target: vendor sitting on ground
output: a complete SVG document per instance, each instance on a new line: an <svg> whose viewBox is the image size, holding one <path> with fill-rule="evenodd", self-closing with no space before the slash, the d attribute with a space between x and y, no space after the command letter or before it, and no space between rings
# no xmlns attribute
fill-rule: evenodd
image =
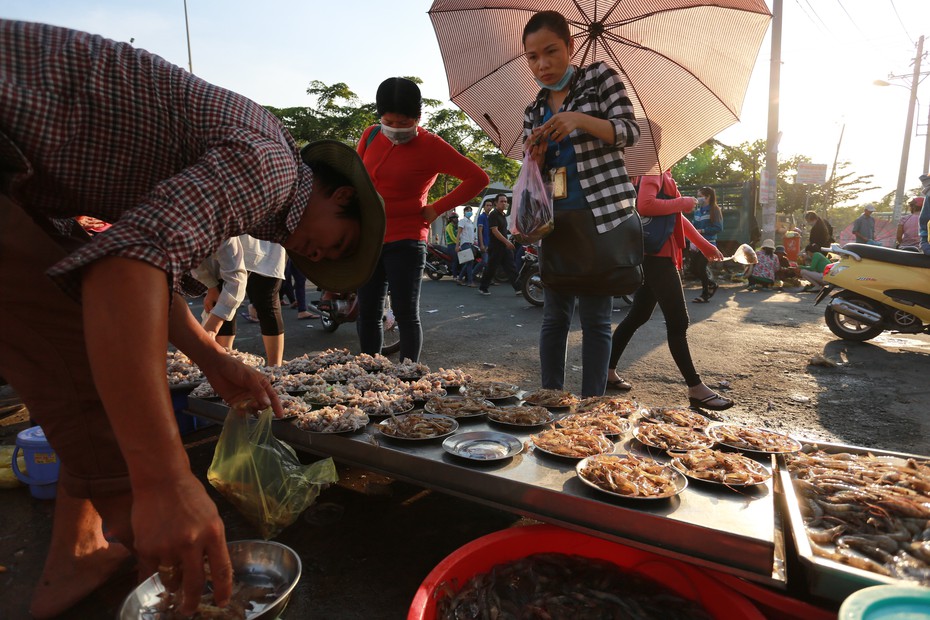
<svg viewBox="0 0 930 620"><path fill-rule="evenodd" d="M804 255L809 264L801 268L800 273L801 277L810 283L802 289L804 292L817 291L824 286L823 278L825 269L830 262L827 258L821 251L820 245L816 243L811 243L805 248Z"/></svg>
<svg viewBox="0 0 930 620"><path fill-rule="evenodd" d="M772 239L766 239L762 242L760 250L757 254L758 263L752 265L748 278L749 285L746 290L751 291L760 288L770 288L774 285L776 278L776 273L780 266L779 259L775 252L776 245Z"/></svg>
<svg viewBox="0 0 930 620"><path fill-rule="evenodd" d="M792 285L799 285L799 270L796 262L791 260L787 255L785 246L779 244L775 249L775 253L779 260L779 267L775 273L776 283L781 282L780 286L785 284Z"/></svg>

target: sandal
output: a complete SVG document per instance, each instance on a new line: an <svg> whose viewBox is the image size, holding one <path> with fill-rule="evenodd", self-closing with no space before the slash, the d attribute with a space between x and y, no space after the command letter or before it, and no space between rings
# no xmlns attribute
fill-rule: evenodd
<svg viewBox="0 0 930 620"><path fill-rule="evenodd" d="M708 291L704 296L705 300L709 300L717 291L719 287L718 282L711 281L708 286Z"/></svg>
<svg viewBox="0 0 930 620"><path fill-rule="evenodd" d="M708 409L714 411L722 411L728 409L734 405L734 401L715 393L702 399L694 397L689 397L690 406L699 409ZM714 401L719 401L720 404L714 403Z"/></svg>
<svg viewBox="0 0 930 620"><path fill-rule="evenodd" d="M693 299L693 303L708 303L708 298L707 298L703 296L700 296Z"/></svg>
<svg viewBox="0 0 930 620"><path fill-rule="evenodd" d="M296 319L301 320L321 318L319 314L310 311L298 312Z"/></svg>
<svg viewBox="0 0 930 620"><path fill-rule="evenodd" d="M623 391L628 391L632 389L632 384L622 378L614 380L607 380L607 388Z"/></svg>

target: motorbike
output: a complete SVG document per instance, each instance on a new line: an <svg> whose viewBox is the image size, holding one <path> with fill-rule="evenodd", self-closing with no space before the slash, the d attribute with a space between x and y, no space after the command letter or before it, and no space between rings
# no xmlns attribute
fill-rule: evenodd
<svg viewBox="0 0 930 620"><path fill-rule="evenodd" d="M428 277L433 280L437 281L441 279L445 276L452 276L452 257L445 246L438 244L428 243L426 256L425 271ZM481 256L476 249L474 278L480 278L485 266ZM503 269L498 269L495 275L494 280L499 283L507 282L507 276Z"/></svg>
<svg viewBox="0 0 930 620"><path fill-rule="evenodd" d="M536 306L544 306L544 288L539 273L539 267L538 248L534 245L526 245L523 256L523 260L518 275L518 282L522 284L522 293L527 302Z"/></svg>
<svg viewBox="0 0 930 620"><path fill-rule="evenodd" d="M541 279L539 266L538 247L534 245L526 245L522 264L518 276L518 284L520 284L523 296L530 304L540 307L544 305L544 286ZM632 298L626 295L618 297L628 305L632 304Z"/></svg>
<svg viewBox="0 0 930 620"><path fill-rule="evenodd" d="M839 262L832 264L824 277L824 286L815 300L815 306L825 299L829 299L825 309L825 321L829 329L840 338L853 341L866 341L886 331L898 333L930 333L930 257L918 252L854 243L840 247L837 243L830 246L829 252L840 257Z"/></svg>
<svg viewBox="0 0 930 620"><path fill-rule="evenodd" d="M358 314L358 297L356 292L338 293L323 290L320 300L314 305L320 316L323 329L328 333L335 332L341 324L356 321ZM381 354L387 356L398 352L400 348L399 330L389 305L383 318L383 327L384 339Z"/></svg>

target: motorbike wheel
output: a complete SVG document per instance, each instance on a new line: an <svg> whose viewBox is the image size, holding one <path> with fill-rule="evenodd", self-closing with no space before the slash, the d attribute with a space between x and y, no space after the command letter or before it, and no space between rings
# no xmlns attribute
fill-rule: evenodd
<svg viewBox="0 0 930 620"><path fill-rule="evenodd" d="M431 280L438 281L443 277L443 273L435 269L431 270L427 268L426 272L428 276Z"/></svg>
<svg viewBox="0 0 930 620"><path fill-rule="evenodd" d="M381 354L387 357L399 351L400 349L400 339L399 330L396 324L389 329L385 329L383 333L383 342Z"/></svg>
<svg viewBox="0 0 930 620"><path fill-rule="evenodd" d="M535 306L544 306L544 290L540 276L538 272L535 272L524 279L522 290L523 297L531 304Z"/></svg>
<svg viewBox="0 0 930 620"><path fill-rule="evenodd" d="M508 282L508 276L506 272L503 268L499 268L495 273L493 280L499 284Z"/></svg>
<svg viewBox="0 0 930 620"><path fill-rule="evenodd" d="M829 304L825 309L825 322L832 333L845 340L861 342L866 341L881 334L884 330L881 325L873 325L859 321L854 318L836 312ZM842 295L846 299L853 301L870 310L881 313L881 309L876 302L863 297Z"/></svg>
<svg viewBox="0 0 930 620"><path fill-rule="evenodd" d="M323 311L320 317L323 329L326 333L331 333L337 330L340 323L336 320L335 315L332 311Z"/></svg>

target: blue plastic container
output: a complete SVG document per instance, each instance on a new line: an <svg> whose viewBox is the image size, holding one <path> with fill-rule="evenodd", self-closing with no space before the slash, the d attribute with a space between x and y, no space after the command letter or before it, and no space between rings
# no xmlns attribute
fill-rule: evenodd
<svg viewBox="0 0 930 620"><path fill-rule="evenodd" d="M38 499L55 499L60 464L56 454L47 441L43 430L39 425L22 431L17 435L16 444L12 457L12 470L19 480L28 485L32 496ZM18 454L21 449L23 453L27 472L22 472L19 468L17 462Z"/></svg>

